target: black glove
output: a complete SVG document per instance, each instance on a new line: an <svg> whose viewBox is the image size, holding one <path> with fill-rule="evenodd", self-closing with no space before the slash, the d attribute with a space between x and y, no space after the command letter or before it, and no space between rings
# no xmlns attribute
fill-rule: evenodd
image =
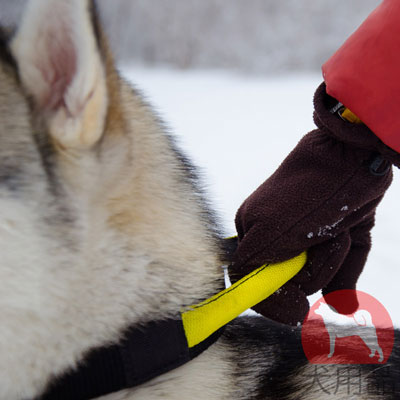
<svg viewBox="0 0 400 400"><path fill-rule="evenodd" d="M277 321L294 325L303 321L309 308L306 296L322 289L324 294L341 289L355 289L357 280L366 261L371 244L370 231L374 224L375 210L392 180L391 161L398 162L398 154L388 149L390 161L384 159L378 152L384 145L363 125L352 125L329 112L334 100L325 94L323 84L316 93L315 104L316 112L315 119L319 128L305 136L273 175L264 183L245 201L237 212L236 221L239 243L231 268L234 281L246 275L263 264L287 260L307 250L308 256L306 265L295 277L269 298L256 306L254 310ZM340 305L338 312L349 313L356 311L358 303L355 295L347 298L347 303ZM380 146L371 146L377 139ZM343 141L348 136L350 143Z"/></svg>

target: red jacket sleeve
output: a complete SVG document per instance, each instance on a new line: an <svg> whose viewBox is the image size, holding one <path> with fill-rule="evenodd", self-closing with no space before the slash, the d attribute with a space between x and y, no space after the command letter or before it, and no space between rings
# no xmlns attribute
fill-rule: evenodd
<svg viewBox="0 0 400 400"><path fill-rule="evenodd" d="M381 4L376 8L356 31L347 40L342 46L322 67L324 79L327 87L327 93L342 103L352 111L388 146L400 153L400 0L383 0Z"/></svg>

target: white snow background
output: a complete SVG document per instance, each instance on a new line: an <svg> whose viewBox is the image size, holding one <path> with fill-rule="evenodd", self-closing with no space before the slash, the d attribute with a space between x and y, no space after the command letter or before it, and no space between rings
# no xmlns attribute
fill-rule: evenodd
<svg viewBox="0 0 400 400"><path fill-rule="evenodd" d="M210 200L220 216L226 235L235 234L234 217L239 206L265 179L271 175L304 134L314 128L312 98L315 90L322 80L321 74L301 75L288 75L265 77L250 77L222 71L176 71L165 69L145 69L137 67L122 67L124 75L140 89L166 123L184 151L200 169ZM400 197L400 174L396 169L393 183L378 209L375 227L372 232L373 247L357 287L378 299L387 309L395 325L400 327L400 267L400 242L397 237L400 224L400 217L397 207ZM320 293L310 297L311 304L319 298Z"/></svg>

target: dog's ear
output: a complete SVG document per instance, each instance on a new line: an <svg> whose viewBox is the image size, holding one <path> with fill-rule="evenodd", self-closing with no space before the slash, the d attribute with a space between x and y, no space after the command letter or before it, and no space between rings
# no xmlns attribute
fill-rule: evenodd
<svg viewBox="0 0 400 400"><path fill-rule="evenodd" d="M92 5L88 0L30 0L17 33L12 42L12 51L17 62L21 81L28 95L32 97L34 110L42 117L49 132L60 145L66 148L90 148L102 137L108 103L105 68L99 48L94 25Z"/></svg>

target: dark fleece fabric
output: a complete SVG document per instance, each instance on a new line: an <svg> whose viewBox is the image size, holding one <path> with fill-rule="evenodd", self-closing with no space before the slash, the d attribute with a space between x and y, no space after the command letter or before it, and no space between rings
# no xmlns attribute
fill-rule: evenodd
<svg viewBox="0 0 400 400"><path fill-rule="evenodd" d="M357 280L366 261L371 245L370 231L374 225L375 210L392 180L392 164L400 166L400 156L381 142L365 125L355 125L343 120L329 110L338 102L326 94L323 84L317 89L314 100L315 111L314 119L318 128L304 136L274 174L255 191L242 205L238 211L235 220L239 241L238 247L234 255L230 272L234 282L265 263L274 263L289 259L307 250L307 263L300 273L270 297L256 306L254 310L276 321L292 325L303 322L309 307L307 296L321 289L324 295L339 289L355 289ZM347 297L345 303L335 306L342 313L353 313L358 305L356 295Z"/></svg>

